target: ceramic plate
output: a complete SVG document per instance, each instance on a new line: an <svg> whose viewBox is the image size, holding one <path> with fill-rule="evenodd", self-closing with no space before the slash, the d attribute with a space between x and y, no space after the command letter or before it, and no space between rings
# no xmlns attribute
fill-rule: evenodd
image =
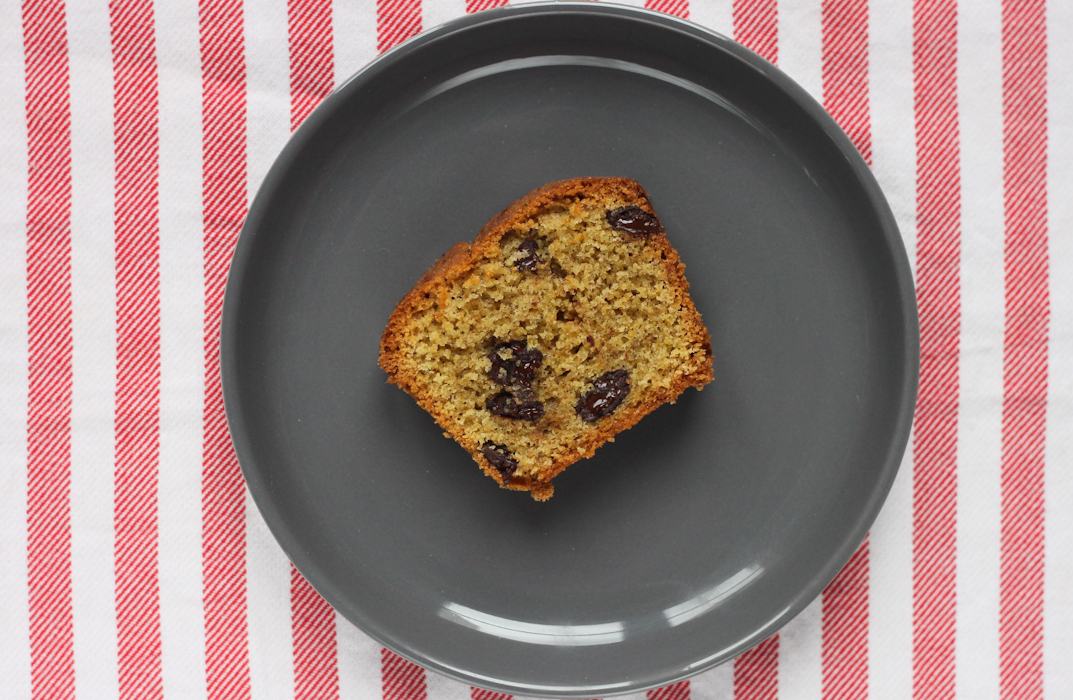
<svg viewBox="0 0 1073 700"><path fill-rule="evenodd" d="M379 58L324 101L285 147L253 202L232 265L223 311L222 369L229 426L250 491L283 549L314 587L346 618L388 647L425 667L478 686L529 696L598 697L664 685L726 661L772 634L818 595L860 544L888 492L906 444L916 392L919 335L912 282L901 238L879 187L850 142L814 100L777 69L728 39L668 16L601 3L524 5L479 13L429 31ZM557 478L555 497L545 504L499 488L377 366L379 337L394 306L427 268L456 241L471 240L485 222L512 201L548 181L587 175L632 177L643 184L685 264L694 299L712 335L715 380L702 393L692 389Z"/></svg>

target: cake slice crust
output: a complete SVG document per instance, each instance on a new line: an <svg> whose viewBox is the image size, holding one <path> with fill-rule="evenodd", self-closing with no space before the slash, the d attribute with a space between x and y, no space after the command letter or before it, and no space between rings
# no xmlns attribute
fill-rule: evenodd
<svg viewBox="0 0 1073 700"><path fill-rule="evenodd" d="M529 491L537 501L551 497L553 477L647 415L691 386L700 389L713 378L709 336L689 294L683 267L640 184L626 178L579 178L547 184L512 204L486 224L473 242L455 244L417 283L395 309L382 336L380 363L392 382L409 392L501 487Z"/></svg>

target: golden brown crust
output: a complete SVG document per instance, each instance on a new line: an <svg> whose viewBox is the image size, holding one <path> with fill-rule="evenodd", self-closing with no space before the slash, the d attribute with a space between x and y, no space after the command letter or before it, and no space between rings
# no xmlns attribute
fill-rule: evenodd
<svg viewBox="0 0 1073 700"><path fill-rule="evenodd" d="M498 470L491 466L481 453L479 443L467 434L456 418L443 410L422 387L417 377L404 370L399 355L408 320L433 304L451 282L469 274L475 264L497 249L502 238L515 227L539 214L550 206L579 198L620 202L639 207L656 216L647 195L638 182L625 178L585 177L553 182L534 190L510 205L486 224L473 242L456 244L429 269L405 296L392 314L381 339L380 365L389 376L388 381L398 385L412 395L420 406L430 413L441 427L471 454L485 473L506 488L530 491L535 500L545 500L551 496L553 488L549 481L569 465L583 458L591 457L597 448L666 402L674 402L687 387L701 388L712 380L712 353L708 333L688 294L689 287L680 258L665 235L651 236L648 241L660 254L671 286L686 315L682 322L701 340L707 359L697 371L681 377L667 389L652 393L642 402L617 412L601 423L599 429L588 434L578 446L579 450L545 469L539 480L514 476L507 484Z"/></svg>

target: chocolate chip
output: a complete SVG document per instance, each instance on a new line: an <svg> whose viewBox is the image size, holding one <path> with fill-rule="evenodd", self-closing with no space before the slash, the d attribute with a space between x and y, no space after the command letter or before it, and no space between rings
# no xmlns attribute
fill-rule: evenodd
<svg viewBox="0 0 1073 700"><path fill-rule="evenodd" d="M492 467L499 471L505 482L509 481L511 477L517 469L519 464L513 457L511 453L505 445L496 444L490 441L487 441L481 445L481 451Z"/></svg>
<svg viewBox="0 0 1073 700"><path fill-rule="evenodd" d="M518 250L523 253L523 257L516 260L513 264L521 271L535 272L541 260L537 254L538 244L535 240L525 240L520 246Z"/></svg>
<svg viewBox="0 0 1073 700"><path fill-rule="evenodd" d="M593 422L612 413L623 401L630 392L629 375L628 370L620 369L605 373L594 381L591 389L583 396L579 400L574 409L584 422Z"/></svg>
<svg viewBox="0 0 1073 700"><path fill-rule="evenodd" d="M638 236L645 237L663 232L663 228L655 216L636 206L626 206L607 213L607 220L614 229Z"/></svg>
<svg viewBox="0 0 1073 700"><path fill-rule="evenodd" d="M532 387L537 372L543 361L543 354L537 349L528 349L525 341L514 340L499 344L487 355L492 364L487 377L506 389L486 399L486 409L496 415L512 419L536 421L543 417L545 410L542 402L538 401Z"/></svg>
<svg viewBox="0 0 1073 700"><path fill-rule="evenodd" d="M487 356L491 363L491 367L487 376L494 382L508 388L526 386L530 385L535 378L536 372L543 362L543 354L537 349L528 350L526 341L510 341L497 345Z"/></svg>
<svg viewBox="0 0 1073 700"><path fill-rule="evenodd" d="M545 413L543 403L535 399L535 395L532 390L523 388L516 395L509 392L501 392L488 398L486 402L486 408L495 415L516 420L538 421Z"/></svg>
<svg viewBox="0 0 1073 700"><path fill-rule="evenodd" d="M501 392L486 399L486 408L492 413L504 417L511 417L510 413L515 402L514 396L507 392Z"/></svg>

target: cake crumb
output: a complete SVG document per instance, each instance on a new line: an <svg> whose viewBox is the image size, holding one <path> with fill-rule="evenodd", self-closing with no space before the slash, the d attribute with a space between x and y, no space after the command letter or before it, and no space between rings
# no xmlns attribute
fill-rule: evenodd
<svg viewBox="0 0 1073 700"><path fill-rule="evenodd" d="M422 278L395 310L382 337L380 363L392 381L410 393L492 478L505 488L530 491L534 499L545 500L552 495L551 479L569 465L586 456L662 404L674 401L689 385L700 389L713 378L709 335L689 295L683 268L641 186L626 178L581 178L547 185L520 199L487 224L473 244L457 244Z"/></svg>

